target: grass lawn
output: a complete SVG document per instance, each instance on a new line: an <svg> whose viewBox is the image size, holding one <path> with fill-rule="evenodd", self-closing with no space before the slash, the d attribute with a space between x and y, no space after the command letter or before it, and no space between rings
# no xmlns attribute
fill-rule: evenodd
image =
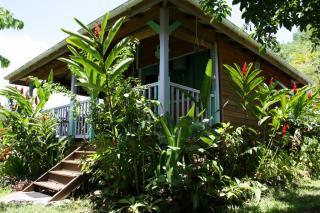
<svg viewBox="0 0 320 213"><path fill-rule="evenodd" d="M75 200L77 201L73 201L63 204L59 204L51 205L47 206L38 204L29 205L25 204L6 204L0 203L0 212L15 213L72 213L85 213L92 212L90 205L88 200Z"/></svg>
<svg viewBox="0 0 320 213"><path fill-rule="evenodd" d="M235 212L268 212L273 213L288 212L292 212L313 213L320 212L320 180L315 181L311 181L303 183L299 186L295 188L288 190L274 190L266 196L262 198L261 202L258 204L250 202L246 204L244 208L234 211Z"/></svg>
<svg viewBox="0 0 320 213"><path fill-rule="evenodd" d="M51 205L47 206L38 204L10 204L0 203L0 213L4 212L9 213L72 213L85 213L92 212L92 209L89 200L83 199L81 200L71 200L70 202L58 204ZM8 188L0 188L0 197L4 196L10 193L12 191Z"/></svg>
<svg viewBox="0 0 320 213"><path fill-rule="evenodd" d="M253 202L249 202L243 208L227 211L230 212L238 212L242 213L247 212L266 212L275 213L290 212L315 213L320 212L320 180L303 182L300 186L287 190L272 190L268 195L264 196L258 204ZM68 212L77 213L83 213L92 212L92 210L89 201L85 199L81 200L71 200L70 202L63 204L45 206L43 205L36 205L6 204L0 203L0 212L17 213L23 212L24 213L70 213ZM0 196L2 196L9 193L11 191L7 189L0 189Z"/></svg>

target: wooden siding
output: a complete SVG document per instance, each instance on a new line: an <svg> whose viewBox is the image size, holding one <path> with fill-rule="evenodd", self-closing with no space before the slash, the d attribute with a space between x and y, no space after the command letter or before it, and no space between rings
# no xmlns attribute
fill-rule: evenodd
<svg viewBox="0 0 320 213"><path fill-rule="evenodd" d="M263 71L263 75L267 81L272 77L276 80L278 80L287 87L291 87L291 77L287 75L282 71L277 68L249 50L243 47L239 44L221 35L218 42L219 50L219 58L221 74L220 78L221 82L221 103L222 105L226 104L222 111L222 121L227 122L231 122L233 126L238 126L244 124L244 113L240 105L240 99L237 95L233 85L233 83L227 71L224 69L223 64L227 64L232 65L235 63L241 66L246 62L248 63L253 62L260 62L260 67ZM254 117L250 117L247 121L247 125L253 126L258 124Z"/></svg>

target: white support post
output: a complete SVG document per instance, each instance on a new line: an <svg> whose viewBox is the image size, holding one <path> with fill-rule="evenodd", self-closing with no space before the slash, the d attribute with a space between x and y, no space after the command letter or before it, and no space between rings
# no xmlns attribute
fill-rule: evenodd
<svg viewBox="0 0 320 213"><path fill-rule="evenodd" d="M214 103L212 111L213 114L214 112L214 120L216 123L221 122L221 108L220 95L221 97L220 90L220 82L219 63L218 46L217 42L215 42L214 47L215 48L211 50L211 57L213 61L214 69L214 77L212 85L212 92L214 95Z"/></svg>
<svg viewBox="0 0 320 213"><path fill-rule="evenodd" d="M73 138L75 137L76 123L76 118L73 117L73 110L74 104L73 100L70 100L69 117L68 135ZM71 90L72 94L76 94L77 92L76 83L76 79L75 75L72 75L71 80Z"/></svg>
<svg viewBox="0 0 320 213"><path fill-rule="evenodd" d="M162 114L166 114L171 111L170 110L170 88L169 67L169 12L168 8L164 7L163 6L160 10L160 31L159 35L160 41L160 53L159 74L159 100L161 104L159 108L159 113Z"/></svg>

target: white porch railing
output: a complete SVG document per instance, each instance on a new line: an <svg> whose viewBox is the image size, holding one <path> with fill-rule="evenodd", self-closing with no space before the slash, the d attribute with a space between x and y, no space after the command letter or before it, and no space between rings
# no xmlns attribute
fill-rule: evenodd
<svg viewBox="0 0 320 213"><path fill-rule="evenodd" d="M80 102L79 113L79 114L76 119L75 130L75 137L78 138L88 138L89 134L89 124L88 120L89 112L89 100L85 101Z"/></svg>
<svg viewBox="0 0 320 213"><path fill-rule="evenodd" d="M87 138L89 133L89 126L87 121L89 110L89 102L88 100L86 101L81 101L80 104L79 108L79 112L75 120L75 137L78 138ZM57 128L57 132L60 137L64 136L68 136L69 127L70 109L70 105L63 105L65 106L57 107L47 110L53 114L57 120L58 119L59 124Z"/></svg>
<svg viewBox="0 0 320 213"><path fill-rule="evenodd" d="M192 106L195 100L199 101L200 97L200 91L195 89L171 82L170 85L170 111L171 119L176 122L178 121L179 117L186 115ZM76 118L75 125L75 138L88 138L89 132L88 116L89 112L89 101L80 101L80 107L79 112ZM69 121L70 105L65 105L63 106L54 108L50 110L59 121L58 130L58 136L68 136ZM155 82L144 86L143 95L147 98L153 100L158 100L159 95L158 93L159 83ZM213 115L214 97L212 94L209 101L208 108L201 118L210 118L211 115ZM159 107L155 106L151 109L156 113L158 112L158 108ZM201 111L197 105L196 109L196 113L199 113Z"/></svg>
<svg viewBox="0 0 320 213"><path fill-rule="evenodd" d="M61 136L66 136L68 135L69 123L69 119L70 105L63 105L65 106L57 107L47 110L50 112L54 115L56 119L58 119L59 124L57 128L57 130L58 136L63 137Z"/></svg>
<svg viewBox="0 0 320 213"><path fill-rule="evenodd" d="M200 96L200 90L195 89L178 84L170 82L170 111L171 119L176 122L180 119L178 118L187 114L187 113L191 108L195 100L199 102ZM212 114L213 116L212 110L213 112L212 107L214 103L214 95L212 94L209 100L209 103L207 109L203 115L202 114L201 119L208 118L210 118ZM196 114L200 113L200 109L199 106L196 106Z"/></svg>
<svg viewBox="0 0 320 213"><path fill-rule="evenodd" d="M159 83L157 82L153 83L145 85L144 84L144 89L143 94L147 99L154 100L158 100L159 95L158 93ZM158 108L157 106L153 106L153 109L152 107L153 112L157 113L158 112Z"/></svg>

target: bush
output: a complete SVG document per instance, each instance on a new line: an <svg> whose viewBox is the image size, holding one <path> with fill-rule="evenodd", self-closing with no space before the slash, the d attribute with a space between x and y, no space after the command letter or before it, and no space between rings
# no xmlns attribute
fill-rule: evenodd
<svg viewBox="0 0 320 213"><path fill-rule="evenodd" d="M42 112L43 108L50 97L52 86L52 77L47 81L40 82L38 79L34 79L37 95L39 96L30 97L27 90L25 94L21 88L20 92L16 87L9 86L5 89L0 91L0 95L5 97L10 101L10 106L6 108L2 107L0 110L1 123L3 123L4 128L2 132L2 140L1 149L3 154L2 159L4 162L2 170L4 174L20 179L28 178L33 179L37 177L58 162L63 156L66 145L66 140L57 138L56 135L56 131L57 121L49 114Z"/></svg>

